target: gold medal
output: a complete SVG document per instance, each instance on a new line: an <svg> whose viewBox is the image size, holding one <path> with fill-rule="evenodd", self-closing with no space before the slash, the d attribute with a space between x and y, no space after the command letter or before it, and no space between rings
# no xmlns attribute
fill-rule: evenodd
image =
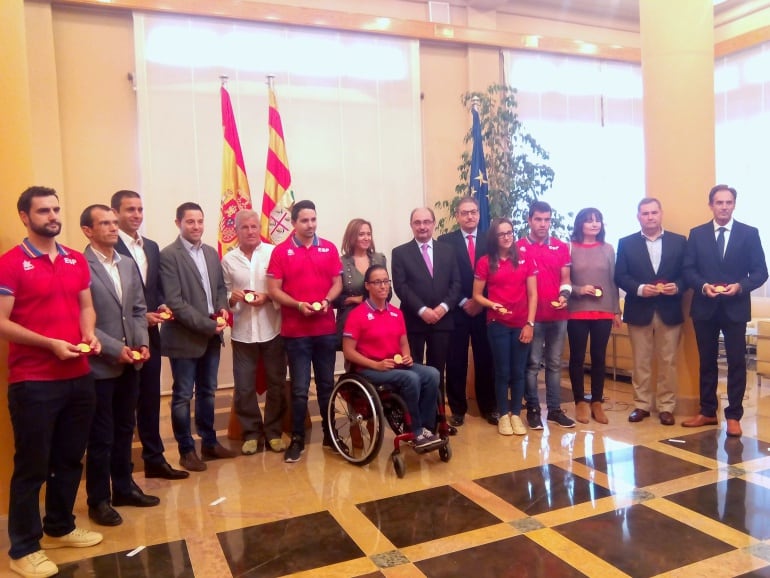
<svg viewBox="0 0 770 578"><path fill-rule="evenodd" d="M400 364L403 362L403 358L400 354L396 354L395 356L394 354L393 360L396 364Z"/></svg>
<svg viewBox="0 0 770 578"><path fill-rule="evenodd" d="M244 294L244 301L248 303L251 303L255 301L256 297L254 293L249 291Z"/></svg>
<svg viewBox="0 0 770 578"><path fill-rule="evenodd" d="M92 350L91 346L87 343L80 343L76 346L82 354L88 354L92 352Z"/></svg>
<svg viewBox="0 0 770 578"><path fill-rule="evenodd" d="M314 302L312 305L312 309L317 312L322 310L322 304L319 302Z"/></svg>
<svg viewBox="0 0 770 578"><path fill-rule="evenodd" d="M142 356L139 350L132 350L131 355L131 356L134 361L138 361L141 360Z"/></svg>

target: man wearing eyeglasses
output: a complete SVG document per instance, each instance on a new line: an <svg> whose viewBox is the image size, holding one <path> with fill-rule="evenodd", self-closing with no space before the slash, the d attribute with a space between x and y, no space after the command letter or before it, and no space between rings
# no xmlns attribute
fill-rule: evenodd
<svg viewBox="0 0 770 578"><path fill-rule="evenodd" d="M495 399L493 363L487 336L485 315L479 315L484 309L472 297L475 264L486 252L486 235L478 236L479 209L477 200L470 196L460 199L454 214L460 229L440 236L437 241L447 243L453 247L460 277L461 287L459 302L451 311L454 327L450 335L446 374L447 400L451 409L450 425L462 426L468 407L466 396L466 384L468 368L468 349L470 341L473 354L476 398L480 413L491 425L497 425L498 418Z"/></svg>
<svg viewBox="0 0 770 578"><path fill-rule="evenodd" d="M414 239L392 250L392 272L393 288L401 303L401 309L404 315L410 349L416 363L424 362L438 370L441 376L440 387L444 393L443 375L447 360L451 332L454 328L453 316L447 314L458 305L461 292L460 276L454 249L447 243L434 241L435 215L431 209L425 207L412 210L410 224ZM449 433L457 433L452 427Z"/></svg>

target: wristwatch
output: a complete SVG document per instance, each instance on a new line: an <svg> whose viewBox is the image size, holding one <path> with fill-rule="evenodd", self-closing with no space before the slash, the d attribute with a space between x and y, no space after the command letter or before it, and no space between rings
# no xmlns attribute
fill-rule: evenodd
<svg viewBox="0 0 770 578"><path fill-rule="evenodd" d="M533 328L535 327L535 322L531 321L527 321L527 325L528 325Z"/></svg>

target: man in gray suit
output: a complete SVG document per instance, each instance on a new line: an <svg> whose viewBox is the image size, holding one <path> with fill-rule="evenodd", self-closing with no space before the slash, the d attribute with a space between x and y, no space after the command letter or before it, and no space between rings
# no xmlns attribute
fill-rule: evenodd
<svg viewBox="0 0 770 578"><path fill-rule="evenodd" d="M122 258L114 249L118 239L118 217L107 205L91 205L84 210L80 218L81 229L90 242L84 252L91 274L91 289L96 315L96 335L102 345L101 355L88 357L95 381L96 409L90 432L86 458L86 487L90 518L99 525L116 526L122 522L121 515L111 506L156 506L160 501L157 497L145 495L132 479L131 447L135 422L135 411L139 388L139 370L143 362L149 360L149 340L147 328L145 301L140 277L130 260Z"/></svg>
<svg viewBox="0 0 770 578"><path fill-rule="evenodd" d="M207 460L235 457L236 453L222 446L217 440L214 424L214 401L223 335L229 315L227 308L227 293L217 251L213 247L203 244L204 216L202 209L197 203L187 202L177 207L175 223L180 232L178 239L162 250L160 257L160 277L167 305L173 312L173 318L163 323L161 329L161 355L169 357L173 377L172 392L172 426L179 449L181 466L190 471L205 471L206 465L197 455L191 432L190 403L195 392L195 419L197 432L202 438L201 456Z"/></svg>

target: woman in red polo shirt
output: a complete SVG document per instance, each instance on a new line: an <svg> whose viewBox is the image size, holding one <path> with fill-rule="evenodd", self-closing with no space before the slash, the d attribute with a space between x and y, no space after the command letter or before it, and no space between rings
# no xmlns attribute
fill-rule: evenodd
<svg viewBox="0 0 770 578"><path fill-rule="evenodd" d="M405 402L411 418L415 447L425 448L442 442L440 438L428 429L434 427L438 408L439 374L435 368L414 363L409 348L402 312L388 302L391 283L386 267L380 265L371 265L364 274L364 287L369 296L350 313L346 321L343 336L343 354L352 365L354 370L374 384L391 384L396 386Z"/></svg>
<svg viewBox="0 0 770 578"><path fill-rule="evenodd" d="M507 218L496 218L491 222L487 243L490 253L480 259L476 266L473 294L473 298L487 309L487 331L494 362L495 378L495 390L499 414L498 431L501 435L523 435L527 433L520 416L525 385L525 373L533 332L537 301L536 269L534 262L525 255L519 252L514 242L513 223ZM487 296L483 295L486 287Z"/></svg>

